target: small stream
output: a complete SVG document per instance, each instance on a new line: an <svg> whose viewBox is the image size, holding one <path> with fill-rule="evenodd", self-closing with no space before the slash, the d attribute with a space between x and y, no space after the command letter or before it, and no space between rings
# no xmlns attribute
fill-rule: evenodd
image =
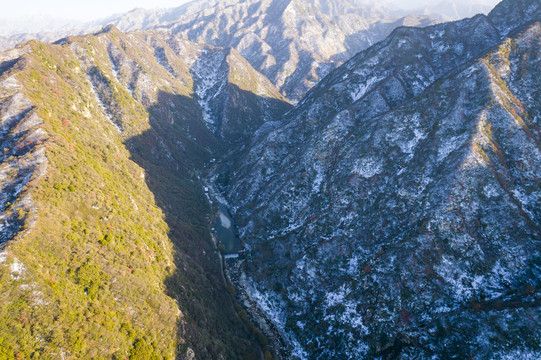
<svg viewBox="0 0 541 360"><path fill-rule="evenodd" d="M224 247L223 254L228 255L238 254L242 251L243 247L239 238L237 235L237 230L236 225L229 212L227 208L223 203L219 203L219 210L215 228L216 236L218 240Z"/></svg>
<svg viewBox="0 0 541 360"><path fill-rule="evenodd" d="M291 354L287 338L281 329L277 328L273 322L269 319L263 310L245 289L244 265L245 259L245 250L242 242L238 235L237 228L234 220L229 211L227 202L214 187L212 181L204 181L205 185L205 192L210 202L218 205L218 210L214 218L216 219L212 229L212 235L215 240L217 247L222 248L220 252L220 261L222 265L224 280L226 279L232 283L236 290L236 299L250 315L251 321L255 323L263 332L269 341L269 345L280 359L289 359Z"/></svg>

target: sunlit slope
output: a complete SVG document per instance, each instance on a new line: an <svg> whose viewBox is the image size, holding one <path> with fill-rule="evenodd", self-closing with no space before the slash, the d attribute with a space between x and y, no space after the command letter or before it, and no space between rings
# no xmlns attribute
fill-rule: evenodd
<svg viewBox="0 0 541 360"><path fill-rule="evenodd" d="M2 201L4 226L0 229L4 245L1 257L0 346L2 356L8 360L15 357L144 359L185 357L206 359L258 356L262 351L251 331L238 317L225 287L209 233L208 216L210 209L197 177L205 162L227 150L230 135L237 143L261 122L261 113L270 119L286 110L289 106L262 75L249 76L251 68L242 67L248 78L261 80L262 84L245 85L240 79L229 80L229 69L221 75L229 86L240 89L224 108L234 114L237 105L250 100L257 117L245 116L222 135L204 121L203 101L196 92L198 75L192 64L209 49L155 33L124 34L112 27L97 34L65 39L60 46L31 42L18 50L3 54L1 68L2 143L4 147L1 175L3 189L13 189ZM227 99L227 88L216 91ZM277 101L278 108L267 106L270 100Z"/></svg>

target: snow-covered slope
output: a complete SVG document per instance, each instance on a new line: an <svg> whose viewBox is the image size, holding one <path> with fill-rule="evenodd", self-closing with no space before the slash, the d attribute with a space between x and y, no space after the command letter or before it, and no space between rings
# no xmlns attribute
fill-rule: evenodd
<svg viewBox="0 0 541 360"><path fill-rule="evenodd" d="M451 357L499 359L512 353L519 357L539 358L540 283L541 195L540 189L541 167L540 91L541 6L537 0L503 1L490 15L421 29L398 29L386 40L360 53L317 85L275 128L262 130L230 176L229 199L249 251L244 267L253 295L279 327L290 335L293 353L302 358L447 358Z"/></svg>

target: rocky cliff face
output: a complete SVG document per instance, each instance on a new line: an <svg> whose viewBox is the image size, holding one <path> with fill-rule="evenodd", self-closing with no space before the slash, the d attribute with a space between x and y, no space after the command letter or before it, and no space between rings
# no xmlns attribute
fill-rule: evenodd
<svg viewBox="0 0 541 360"><path fill-rule="evenodd" d="M47 166L47 160L45 156L44 145L49 136L43 128L43 122L30 101L22 92L22 85L14 75L25 63L19 58L29 51L28 47L3 53L0 59L0 105L1 123L0 134L2 154L0 158L1 179L0 204L0 246L10 239L19 232L28 231L35 221L35 209L30 192L27 190L45 173Z"/></svg>
<svg viewBox="0 0 541 360"><path fill-rule="evenodd" d="M263 351L250 324L239 317L224 283L215 244L211 243L209 217L211 210L198 178L207 163L247 137L263 122L281 116L290 106L271 83L236 52L197 44L160 32L123 33L111 26L94 35L67 38L55 45L34 42L0 55L0 187L0 240L2 247L0 258L0 358L21 358L33 356L87 358L157 358L206 359L262 357ZM199 65L210 59L219 65L219 71Z"/></svg>
<svg viewBox="0 0 541 360"><path fill-rule="evenodd" d="M540 189L541 145L538 71L541 30L541 10L538 1L504 1L489 15L421 29L398 28L386 40L366 50L330 74L272 128L261 129L230 177L229 196L249 252L244 266L253 297L290 339L292 355L302 358L420 358L457 356L478 358L538 357L539 290Z"/></svg>

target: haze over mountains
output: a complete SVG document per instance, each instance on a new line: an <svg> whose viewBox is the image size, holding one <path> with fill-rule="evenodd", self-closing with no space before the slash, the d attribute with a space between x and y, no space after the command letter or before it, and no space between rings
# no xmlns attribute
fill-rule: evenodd
<svg viewBox="0 0 541 360"><path fill-rule="evenodd" d="M125 31L161 28L166 29L191 41L223 47L234 47L258 70L268 77L289 100L298 101L308 90L331 70L361 50L383 39L397 26L426 26L442 20L454 20L490 10L490 6L469 2L449 1L433 6L419 3L419 7L401 10L396 4L363 0L287 1L256 0L244 1L228 1L206 0L189 2L176 8L151 10L137 9L125 14L75 27L70 24L62 25L63 31L57 27L48 27L46 32L25 31L21 34L14 34L14 30L20 32L21 27L9 28L8 21L4 22L3 34L12 36L0 38L0 48L11 48L18 42L34 39L45 41L54 41L68 34L82 34L97 31L107 24L112 24ZM34 30L40 22L31 22L32 26ZM311 12L310 18L303 15Z"/></svg>
<svg viewBox="0 0 541 360"><path fill-rule="evenodd" d="M503 0L488 14L442 24L443 20L486 9L487 2L412 2L415 16L388 3L351 0L207 0L165 10L136 10L111 19L92 34L66 37L54 44L32 41L0 54L0 358L149 359L493 359L536 359L541 357L541 83L541 3L537 0Z"/></svg>
<svg viewBox="0 0 541 360"><path fill-rule="evenodd" d="M141 18L147 18L146 24L153 22L161 23L168 22L185 13L195 11L213 6L213 1L194 1L188 6L184 4L175 8L151 9L136 8L125 14L116 14L102 19L84 23L80 20L71 20L65 16L61 17L46 15L34 15L31 8L28 16L7 17L3 15L0 22L0 36L6 37L19 34L36 34L44 32L56 32L81 30L92 25L96 26L100 25L105 26L116 19L123 18L134 25L138 24L137 28L126 28L119 26L123 31L134 30L141 30ZM486 0L468 1L457 0L437 2L421 1L396 1L378 2L386 7L398 12L406 10L424 11L430 9L442 8L440 15L456 20L456 13L445 13L447 8L456 8L458 12L464 15L459 17L472 16L479 12L487 13L498 2L493 0ZM369 4L374 1L365 1L355 0L356 6Z"/></svg>
<svg viewBox="0 0 541 360"><path fill-rule="evenodd" d="M467 0L448 0L438 1L416 0L404 2L402 1L393 1L391 0L390 3L400 8L411 11L423 14L432 15L447 21L457 20L475 15L481 13L486 14L499 2L490 0L469 1Z"/></svg>

